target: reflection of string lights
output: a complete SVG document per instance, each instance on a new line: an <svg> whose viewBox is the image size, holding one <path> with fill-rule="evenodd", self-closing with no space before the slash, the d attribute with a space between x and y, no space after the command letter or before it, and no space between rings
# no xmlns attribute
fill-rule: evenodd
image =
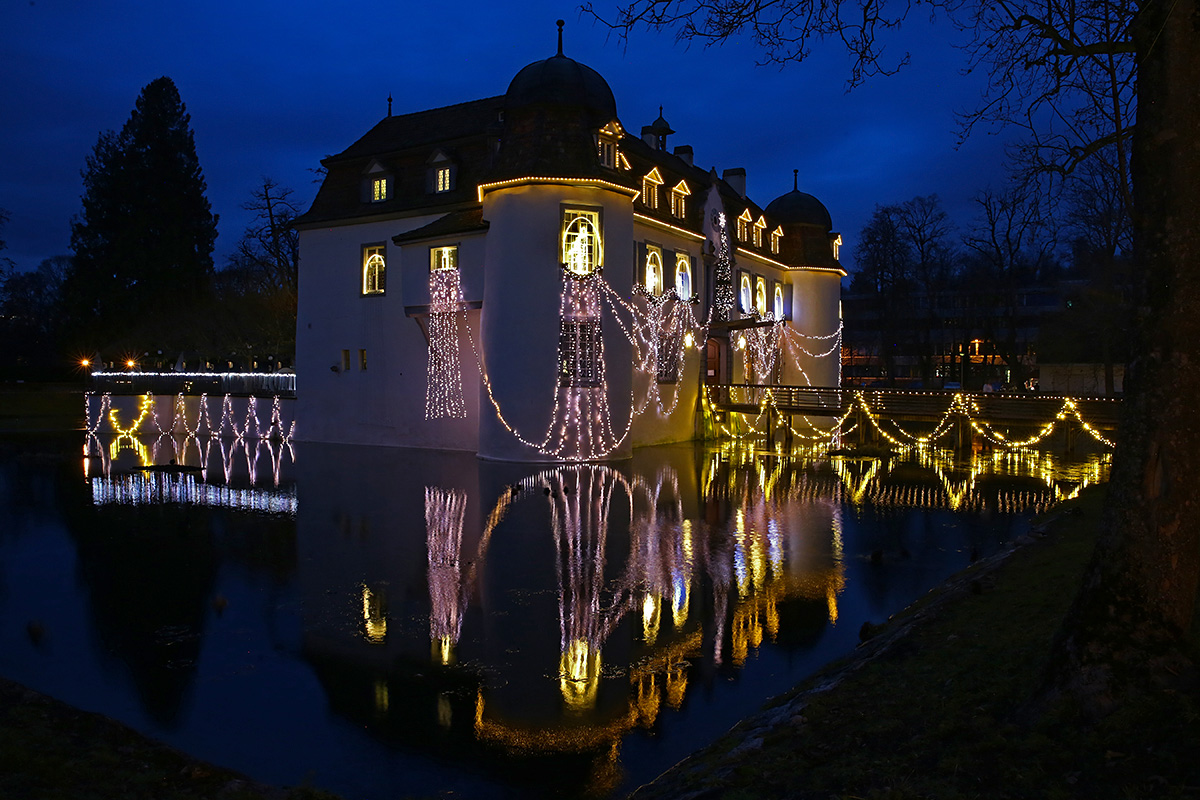
<svg viewBox="0 0 1200 800"><path fill-rule="evenodd" d="M441 664L450 664L461 632L462 616L466 601L460 578L459 560L467 496L465 492L428 486L425 490L425 512L428 558L428 579L431 605L430 634L436 657Z"/></svg>

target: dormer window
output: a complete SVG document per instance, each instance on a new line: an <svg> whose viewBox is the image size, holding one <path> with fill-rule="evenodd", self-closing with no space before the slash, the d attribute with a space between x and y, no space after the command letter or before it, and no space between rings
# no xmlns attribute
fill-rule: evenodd
<svg viewBox="0 0 1200 800"><path fill-rule="evenodd" d="M737 218L737 237L739 241L747 241L749 238L749 231L753 221L748 208Z"/></svg>
<svg viewBox="0 0 1200 800"><path fill-rule="evenodd" d="M371 202L383 202L389 198L389 186L390 180L386 177L380 177L372 180Z"/></svg>
<svg viewBox="0 0 1200 800"><path fill-rule="evenodd" d="M364 171L361 192L361 201L369 203L380 203L391 199L394 193L393 177L390 170L377 160L372 160Z"/></svg>
<svg viewBox="0 0 1200 800"><path fill-rule="evenodd" d="M616 169L619 165L620 157L617 142L621 134L620 124L614 121L599 129L596 138L599 159L602 166Z"/></svg>
<svg viewBox="0 0 1200 800"><path fill-rule="evenodd" d="M428 168L427 191L433 194L439 194L452 191L456 188L457 167L447 154L439 149L435 151L428 161Z"/></svg>
<svg viewBox="0 0 1200 800"><path fill-rule="evenodd" d="M686 200L691 191L685 181L681 180L671 191L671 215L682 220L686 217Z"/></svg>
<svg viewBox="0 0 1200 800"><path fill-rule="evenodd" d="M643 178L642 189L642 199L647 208L657 210L658 206L658 188L663 183L663 179L656 166Z"/></svg>
<svg viewBox="0 0 1200 800"><path fill-rule="evenodd" d="M765 217L761 216L754 224L753 233L753 240L754 246L759 247L763 246L763 233L767 226Z"/></svg>
<svg viewBox="0 0 1200 800"><path fill-rule="evenodd" d="M771 242L771 253L778 255L780 252L781 240L784 234L781 226L778 226L771 234L770 240Z"/></svg>

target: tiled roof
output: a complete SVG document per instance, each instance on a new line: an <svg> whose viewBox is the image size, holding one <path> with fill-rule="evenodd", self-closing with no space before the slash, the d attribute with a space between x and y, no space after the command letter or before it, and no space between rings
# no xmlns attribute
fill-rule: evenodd
<svg viewBox="0 0 1200 800"><path fill-rule="evenodd" d="M397 245L408 242L479 231L488 229L489 224L482 219L482 207L477 207L450 213L422 227L394 236L391 240Z"/></svg>

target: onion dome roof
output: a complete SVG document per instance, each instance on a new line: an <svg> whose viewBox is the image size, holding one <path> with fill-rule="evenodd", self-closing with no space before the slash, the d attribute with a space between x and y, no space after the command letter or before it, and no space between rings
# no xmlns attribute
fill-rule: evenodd
<svg viewBox="0 0 1200 800"><path fill-rule="evenodd" d="M601 126L617 118L615 100L611 89L603 77L593 69L564 55L562 51L562 31L560 22L558 51L556 55L530 64L520 70L512 80L505 95L505 108L509 111L540 105L552 105L586 110L594 123Z"/></svg>
<svg viewBox="0 0 1200 800"><path fill-rule="evenodd" d="M794 190L778 197L769 203L764 211L767 218L782 224L803 224L820 226L826 231L831 231L833 227L831 217L826 207L813 195Z"/></svg>

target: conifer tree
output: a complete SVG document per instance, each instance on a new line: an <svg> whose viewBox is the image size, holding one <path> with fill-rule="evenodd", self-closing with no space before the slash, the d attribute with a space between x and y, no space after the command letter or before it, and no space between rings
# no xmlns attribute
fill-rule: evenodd
<svg viewBox="0 0 1200 800"><path fill-rule="evenodd" d="M73 268L64 288L65 309L73 328L75 345L119 355L116 351L173 350L194 347L201 328L195 314L206 307L213 273L212 254L217 220L205 195L206 185L197 156L189 116L172 79L161 76L142 89L130 118L119 133L102 132L83 172L82 213L72 221Z"/></svg>

